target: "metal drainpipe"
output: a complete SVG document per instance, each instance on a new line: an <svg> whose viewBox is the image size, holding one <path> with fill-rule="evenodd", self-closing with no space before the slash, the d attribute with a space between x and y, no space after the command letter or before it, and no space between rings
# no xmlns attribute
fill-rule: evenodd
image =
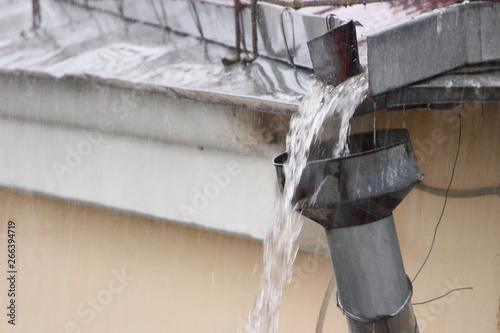
<svg viewBox="0 0 500 333"><path fill-rule="evenodd" d="M373 332L382 333L396 332L400 333L419 332L410 301L412 294L411 283L405 274L392 214L381 220L358 226L335 229L327 229L326 233L338 288L337 295L337 305L347 318L350 332L355 333Z"/></svg>
<svg viewBox="0 0 500 333"><path fill-rule="evenodd" d="M377 130L375 143L371 132L353 136L349 140L351 157L332 159L312 153L296 192L295 203L301 203L301 213L325 227L337 284L337 304L346 317L351 333L417 333L418 327L411 304L412 289L411 282L405 273L392 215L392 211L413 187L422 180L409 140L407 130ZM335 85L358 73L360 69L357 45L355 23L351 21L332 29L328 27L327 33L307 43L316 78L327 84ZM281 154L275 161L281 183L285 181L279 167L280 162L285 163ZM319 151L328 151L329 142L320 143Z"/></svg>
<svg viewBox="0 0 500 333"><path fill-rule="evenodd" d="M405 273L398 242L392 212L414 186L425 178L420 174L409 140L408 132L404 129L376 130L375 141L373 132L352 135L348 141L351 155L334 159L323 155L331 143L322 141L317 148L319 152L312 151L294 196L293 201L302 214L325 227L337 284L337 304L346 317L351 333L419 333L418 327L411 304L412 289L411 282ZM283 188L284 182L283 166L288 155L284 153L274 158L280 187Z"/></svg>

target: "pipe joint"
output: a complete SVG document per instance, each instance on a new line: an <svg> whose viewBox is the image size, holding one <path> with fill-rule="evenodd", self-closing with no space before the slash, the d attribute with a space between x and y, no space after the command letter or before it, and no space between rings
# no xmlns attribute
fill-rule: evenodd
<svg viewBox="0 0 500 333"><path fill-rule="evenodd" d="M410 277L406 276L408 282L409 288L408 295L404 302L402 306L393 313L386 315L381 316L374 318L364 318L353 314L343 307L339 297L338 290L336 293L336 302L337 306L346 317L352 320L359 322L365 323L369 323L377 321L386 320L390 318L395 317L402 313L410 302L412 297L413 291L412 283Z"/></svg>

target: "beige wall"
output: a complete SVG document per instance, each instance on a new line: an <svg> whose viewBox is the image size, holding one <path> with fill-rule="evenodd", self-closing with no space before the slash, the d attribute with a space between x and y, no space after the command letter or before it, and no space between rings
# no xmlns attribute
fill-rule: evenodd
<svg viewBox="0 0 500 333"><path fill-rule="evenodd" d="M230 236L106 210L2 189L0 193L0 268L3 275L6 270L6 223L10 218L16 222L18 270L17 326L8 326L2 312L1 332L41 332L45 333L80 332L244 332L243 325L257 291L261 266L261 247L259 243ZM452 332L498 332L500 284L500 199L495 196L461 199L449 199L430 259L414 285L414 303L441 295L454 287L472 286L474 290L464 290L432 303L414 307L423 332L433 333ZM377 127L408 127L427 182L432 186L446 187L454 160L458 135L457 110L447 111L378 112L353 120L353 132L372 128L374 115ZM475 106L468 105L462 109L462 141L453 188L466 188L500 184L500 114L496 105ZM280 332L314 332L323 296L332 273L329 259L300 252L296 261L293 283L286 290L280 318ZM434 228L443 206L444 198L414 190L394 213L407 273L413 278L430 245ZM324 332L347 332L345 321L332 300L328 309ZM0 290L3 310L6 288L2 282ZM129 278L122 281L115 276L124 274ZM95 311L90 304L94 298L96 303Z"/></svg>
<svg viewBox="0 0 500 333"><path fill-rule="evenodd" d="M244 323L258 288L262 258L260 243L140 217L136 217L96 208L80 206L74 203L28 195L3 189L0 193L1 269L5 273L5 237L6 223L10 218L16 222L18 269L18 305L16 330L7 326L3 309L0 327L8 328L7 332L64 332L67 324L74 321L82 332L226 332L231 333L244 332ZM332 272L329 259L300 253L296 262L296 277L286 295L280 322L280 332L313 332L323 296ZM123 283L114 276L122 274L122 269L130 278ZM93 311L88 299L97 298L97 311ZM2 282L2 301L6 291ZM343 318L338 314L338 319L343 325Z"/></svg>

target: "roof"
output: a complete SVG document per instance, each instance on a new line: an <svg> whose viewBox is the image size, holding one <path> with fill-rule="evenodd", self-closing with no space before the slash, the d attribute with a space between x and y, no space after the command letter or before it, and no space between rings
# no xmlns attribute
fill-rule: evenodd
<svg viewBox="0 0 500 333"><path fill-rule="evenodd" d="M364 5L309 7L295 10L259 1L259 52L262 56L249 66L239 64L224 66L220 60L233 54L234 30L232 1L205 1L157 0L144 3L129 2L121 9L115 2L59 1L43 1L42 6L42 27L36 30L31 29L31 4L27 2L0 0L2 10L0 17L0 72L6 75L44 75L56 78L71 77L90 78L104 84L132 87L139 90L155 91L174 97L282 113L294 113L314 77L306 42L327 32L329 28L350 20L358 22L357 32L361 62L368 68L372 95L377 100L376 107L409 108L423 105L432 107L466 102L499 102L499 67L491 65L486 71L483 64L500 60L500 3L484 2L453 4L452 0L375 2ZM245 48L251 49L250 9L246 6L242 11L242 34ZM366 101L355 114L362 114L374 110L373 102ZM466 66L470 70L457 73L454 69ZM333 26L327 27L327 18Z"/></svg>
<svg viewBox="0 0 500 333"><path fill-rule="evenodd" d="M175 97L195 99L200 101L249 107L287 113L295 111L302 96L313 79L311 70L295 68L262 56L251 66L224 66L220 59L231 55L232 49L219 44L204 42L195 37L183 35L154 26L128 20L96 10L90 10L64 2L44 2L43 25L39 30L32 30L30 21L31 7L29 2L16 2L0 0L2 9L0 18L0 72L7 74L42 75L56 78L69 77L91 78L105 84L134 87L134 89L161 92Z"/></svg>

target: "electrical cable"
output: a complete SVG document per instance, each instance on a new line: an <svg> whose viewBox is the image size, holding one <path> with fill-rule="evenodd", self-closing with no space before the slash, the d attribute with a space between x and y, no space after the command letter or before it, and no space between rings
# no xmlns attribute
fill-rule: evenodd
<svg viewBox="0 0 500 333"><path fill-rule="evenodd" d="M323 331L323 326L326 313L334 288L335 284L335 276L333 275L330 281L326 290L324 298L321 306L320 311L318 318L316 329L315 333L322 333Z"/></svg>
<svg viewBox="0 0 500 333"><path fill-rule="evenodd" d="M437 234L438 229L441 223L446 207L448 199L448 194L450 190L454 178L455 172L460 150L462 131L462 126L461 109L458 115L459 125L458 140L456 154L449 183L445 194L445 198L441 213L437 223L435 227L433 236L430 248L425 259L417 272L411 282L413 283L419 275L425 265L431 254L434 246Z"/></svg>
<svg viewBox="0 0 500 333"><path fill-rule="evenodd" d="M451 293L454 292L462 290L471 290L474 288L472 287L464 287L460 288L457 288L453 289L442 295L426 301L414 303L411 304L415 306L417 305L421 305L429 303L440 299L445 297Z"/></svg>
<svg viewBox="0 0 500 333"><path fill-rule="evenodd" d="M295 66L292 54L291 53L288 43L285 30L284 23L283 15L286 10L289 14L291 9L290 7L286 7L281 10L280 15L280 21L281 31L284 43L286 54L287 59L290 65ZM292 31L294 34L293 25L293 18L290 13L289 15L292 21ZM294 37L294 41L295 43L295 39Z"/></svg>
<svg viewBox="0 0 500 333"><path fill-rule="evenodd" d="M495 186L464 189L452 189L447 192L446 189L438 188L427 185L423 183L421 183L416 186L416 189L429 193L441 196L446 196L446 192L449 197L464 198L478 196L492 195L496 195L500 196L500 185L496 187Z"/></svg>
<svg viewBox="0 0 500 333"><path fill-rule="evenodd" d="M198 32L200 35L201 40L205 39L203 32L202 26L200 21L198 12L194 3L194 0L189 0L189 9L193 18L195 19L196 29L197 27Z"/></svg>

